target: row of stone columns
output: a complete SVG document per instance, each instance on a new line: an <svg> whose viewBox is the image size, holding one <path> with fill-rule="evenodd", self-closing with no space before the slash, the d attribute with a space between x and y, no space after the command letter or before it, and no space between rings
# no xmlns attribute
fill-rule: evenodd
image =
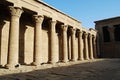
<svg viewBox="0 0 120 80"><path fill-rule="evenodd" d="M19 23L20 17L23 11L21 8L17 7L16 7L10 6L12 7L8 7L10 8L11 18L10 25L9 42L8 58L7 62L8 61L6 65L6 68L14 68L15 66L19 66L18 60L19 50ZM95 37L93 42L92 34L91 36L90 34L89 45L90 51L89 53L88 50L88 34L86 33L84 33L84 51L83 50L83 43L82 39L83 31L79 30L78 33L78 48L79 46L78 53L79 55L77 59L76 54L75 37L76 29L70 28L71 34L71 61L84 60L84 53L85 51L85 59L89 60L89 54L90 52L90 59L93 59L93 53L97 52L96 51L96 46L95 42L96 44ZM39 15L35 15L33 16L34 18L35 23L34 36L35 34L34 43L34 59L32 64L38 66L36 65L40 65L42 63L41 56L43 55L42 52L42 25L44 18L43 16ZM56 24L58 22L51 20L50 23L50 58L49 62L52 63L56 63L55 58L56 57L55 54L56 54L55 51L55 32L56 34L55 30ZM68 51L67 34L68 26L66 25L61 25L62 33L62 50L63 58L62 62L66 62L70 61L68 59Z"/></svg>
<svg viewBox="0 0 120 80"><path fill-rule="evenodd" d="M86 59L86 60L93 59L93 57L94 55L92 54L96 54L96 41L95 36L91 35L93 34L84 33L84 32L79 30L78 32L77 30L78 36L78 56L76 55L77 51L76 53L76 45L75 44L76 40L75 42L76 29L70 28L71 34L71 61L83 60ZM63 30L62 34L62 38L63 44L62 42L63 52L63 62L65 62L69 61L68 58L68 48L67 44L68 46L67 41L67 30L68 26L66 25L62 25L62 30ZM89 42L89 47L88 44L88 40ZM84 38L83 40L83 36L84 34ZM83 42L84 39L84 44ZM84 47L84 52L83 50ZM89 41L88 39L89 37Z"/></svg>
<svg viewBox="0 0 120 80"><path fill-rule="evenodd" d="M71 31L71 60L73 61L82 60L86 59L85 60L93 59L95 57L96 59L96 40L95 36L89 33L84 32L80 30L77 31L78 35L78 57L76 53L77 53L76 50L75 40L75 36L76 30L72 28L70 29ZM84 39L83 37L84 35Z"/></svg>

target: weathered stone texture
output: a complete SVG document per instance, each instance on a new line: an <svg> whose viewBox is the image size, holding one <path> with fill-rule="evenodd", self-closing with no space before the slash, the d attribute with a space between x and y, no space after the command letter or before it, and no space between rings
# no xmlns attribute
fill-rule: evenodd
<svg viewBox="0 0 120 80"><path fill-rule="evenodd" d="M120 48L119 50L120 44L120 17L118 16L119 17L108 18L110 19L105 19L97 21L95 21L96 25L96 29L98 30L98 37L99 45L96 47L100 48L100 53L99 51L100 55L99 53L100 57L118 58L120 57Z"/></svg>
<svg viewBox="0 0 120 80"><path fill-rule="evenodd" d="M4 66L7 68L11 68L18 67L23 64L36 65L36 66L40 65L44 63L49 63L47 62L54 64L58 62L64 62L81 60L88 59L92 59L95 57L96 53L96 30L92 29L88 30L82 27L81 22L78 21L73 18L54 8L40 1L30 0L7 0L5 1L1 0L0 3L0 10L3 12L0 12L0 65ZM9 6L10 10L7 10ZM9 5L10 6L12 7L10 9Z"/></svg>

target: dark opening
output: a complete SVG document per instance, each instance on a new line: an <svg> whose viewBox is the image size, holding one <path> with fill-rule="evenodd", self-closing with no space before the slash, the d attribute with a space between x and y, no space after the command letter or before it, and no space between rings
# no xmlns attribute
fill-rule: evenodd
<svg viewBox="0 0 120 80"><path fill-rule="evenodd" d="M108 26L104 26L106 27L103 27L103 34L104 42L110 42L110 34L108 30Z"/></svg>
<svg viewBox="0 0 120 80"><path fill-rule="evenodd" d="M115 29L114 28L114 33L115 41L120 41L120 24L118 25L114 25Z"/></svg>

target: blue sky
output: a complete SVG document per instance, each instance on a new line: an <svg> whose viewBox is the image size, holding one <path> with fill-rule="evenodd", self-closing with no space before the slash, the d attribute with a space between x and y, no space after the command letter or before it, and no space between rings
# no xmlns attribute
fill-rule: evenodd
<svg viewBox="0 0 120 80"><path fill-rule="evenodd" d="M119 16L120 16L120 0L42 0L45 2L61 11L67 14L80 21L81 23L82 21L82 25L87 28L92 28L90 27L94 28L95 26L94 21L103 19L108 18Z"/></svg>

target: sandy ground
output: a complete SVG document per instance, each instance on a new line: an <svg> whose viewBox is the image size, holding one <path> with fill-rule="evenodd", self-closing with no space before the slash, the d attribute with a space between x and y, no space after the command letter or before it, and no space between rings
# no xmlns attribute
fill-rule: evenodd
<svg viewBox="0 0 120 80"><path fill-rule="evenodd" d="M98 60L87 61L79 62L73 63L75 62L70 62L66 64L64 63L60 63L53 65L47 64L40 66L36 67L32 66L21 66L21 68L10 70L6 69L2 69L1 67L0 72L0 80L120 80L120 59L96 59Z"/></svg>

